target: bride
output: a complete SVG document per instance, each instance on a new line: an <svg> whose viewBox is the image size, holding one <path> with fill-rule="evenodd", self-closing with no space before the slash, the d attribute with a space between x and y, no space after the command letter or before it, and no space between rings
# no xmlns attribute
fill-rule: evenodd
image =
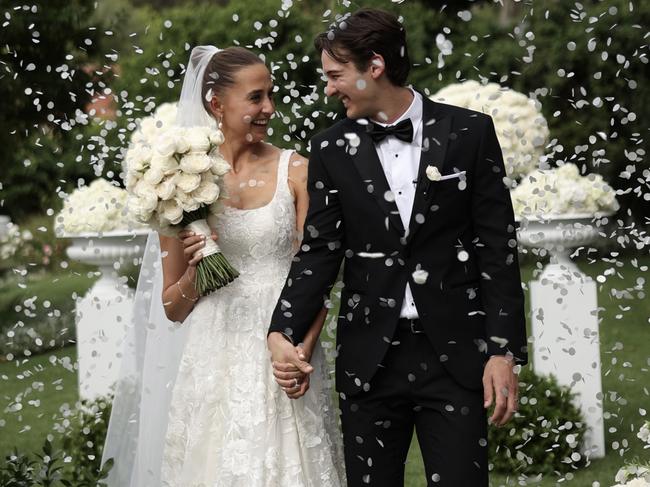
<svg viewBox="0 0 650 487"><path fill-rule="evenodd" d="M210 46L199 46L191 52L178 109L177 123L186 127L218 123L226 139L219 151L232 167L225 179L227 194L222 210L209 221L222 252L241 275L233 282L202 298L192 285L206 237L182 231L178 238L150 235L136 293L135 319L127 340L102 463L113 457L115 462L108 479L109 486L232 486L261 487L340 486L345 484L340 438L331 397L324 356L317 340L326 315L323 309L297 353L304 359L303 370L295 369L290 383L282 390L275 381L266 343L267 326L296 251L308 205L306 159L289 150L283 150L264 142L268 123L274 111L271 76L266 66L254 53L238 46L220 50Z"/></svg>

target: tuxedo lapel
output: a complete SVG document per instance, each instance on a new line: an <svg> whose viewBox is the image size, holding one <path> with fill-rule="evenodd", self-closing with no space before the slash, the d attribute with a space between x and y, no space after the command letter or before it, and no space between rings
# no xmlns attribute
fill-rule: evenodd
<svg viewBox="0 0 650 487"><path fill-rule="evenodd" d="M420 158L416 190L410 222L408 239L411 240L424 221L423 217L429 215L428 208L436 189L436 183L429 180L426 175L426 170L429 165L434 166L442 173L451 127L452 118L449 114L442 118L436 118L437 112L435 104L423 95L423 115L422 122L423 126L422 147Z"/></svg>
<svg viewBox="0 0 650 487"><path fill-rule="evenodd" d="M369 191L377 202L381 209L386 214L387 220L402 237L405 232L394 197L391 197L390 188L385 175L374 144L371 137L365 131L363 126L357 123L353 122L354 130L360 139L359 145L356 148L356 152L351 150L351 156L364 184L363 191Z"/></svg>

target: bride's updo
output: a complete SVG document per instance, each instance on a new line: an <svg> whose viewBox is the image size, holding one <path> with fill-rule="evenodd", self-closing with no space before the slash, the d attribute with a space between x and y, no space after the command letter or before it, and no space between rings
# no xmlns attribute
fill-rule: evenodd
<svg viewBox="0 0 650 487"><path fill-rule="evenodd" d="M203 76L201 93L203 105L206 111L211 114L210 104L213 94L221 95L224 91L235 83L234 76L242 68L257 64L265 64L256 54L249 50L242 47L235 46L224 49L215 53L207 65Z"/></svg>

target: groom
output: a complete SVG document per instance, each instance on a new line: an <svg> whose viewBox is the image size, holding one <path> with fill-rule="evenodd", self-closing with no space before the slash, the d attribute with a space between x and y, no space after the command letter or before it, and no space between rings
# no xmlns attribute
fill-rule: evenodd
<svg viewBox="0 0 650 487"><path fill-rule="evenodd" d="M423 456L428 485L460 487L488 486L486 409L495 406L489 422L503 426L517 409L517 380L512 368L527 361L524 307L517 256L515 226L509 193L502 181L506 171L490 116L434 102L405 85L410 66L404 28L391 13L365 8L344 19L316 39L315 44L321 56L327 96L341 100L348 116L312 139L308 183L310 202L301 249L295 258L270 324L268 343L276 363L293 365L308 373L309 367L298 359L293 345L301 342L328 296L343 260L344 268L337 332L336 384L340 397L348 485L403 486L404 464L415 429Z"/></svg>

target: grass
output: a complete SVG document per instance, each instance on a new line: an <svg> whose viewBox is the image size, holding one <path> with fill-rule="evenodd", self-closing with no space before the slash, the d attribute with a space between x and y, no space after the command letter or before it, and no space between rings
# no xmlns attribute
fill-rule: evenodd
<svg viewBox="0 0 650 487"><path fill-rule="evenodd" d="M644 450L635 432L644 418L640 412L643 408L650 410L650 322L650 302L642 293L650 264L650 256L635 260L625 260L622 266L611 260L589 261L583 258L578 263L582 270L593 277L608 274L606 282L599 285L599 304L602 308L600 326L607 455L604 459L592 461L587 467L563 476L547 477L538 482L530 483L521 482L516 475L507 476L494 474L490 478L493 487L522 485L588 487L612 485L615 473L624 462L636 458L648 459L650 450ZM39 355L23 360L0 364L0 455L15 447L32 451L40 447L45 435L51 432L61 406L65 404L72 405L77 399L76 370L70 366L75 363L76 351L72 346L55 352ZM406 466L406 487L418 487L426 485L423 467L416 439L414 439ZM523 281L528 282L536 271L534 265L526 265L522 267ZM15 403L19 397L23 408L17 412L8 412L7 407Z"/></svg>
<svg viewBox="0 0 650 487"><path fill-rule="evenodd" d="M0 362L9 359L18 358L31 353L42 353L47 350L57 348L74 341L75 335L75 296L83 296L97 278L92 272L81 273L75 272L60 272L56 273L40 273L30 274L26 277L12 276L0 281L0 335L3 339L0 343Z"/></svg>
<svg viewBox="0 0 650 487"><path fill-rule="evenodd" d="M72 407L78 399L76 361L76 347L70 346L53 352L0 364L0 459L17 447L18 451L30 452L39 450L46 436L54 432L53 428L61 408ZM20 403L20 409L15 408Z"/></svg>

